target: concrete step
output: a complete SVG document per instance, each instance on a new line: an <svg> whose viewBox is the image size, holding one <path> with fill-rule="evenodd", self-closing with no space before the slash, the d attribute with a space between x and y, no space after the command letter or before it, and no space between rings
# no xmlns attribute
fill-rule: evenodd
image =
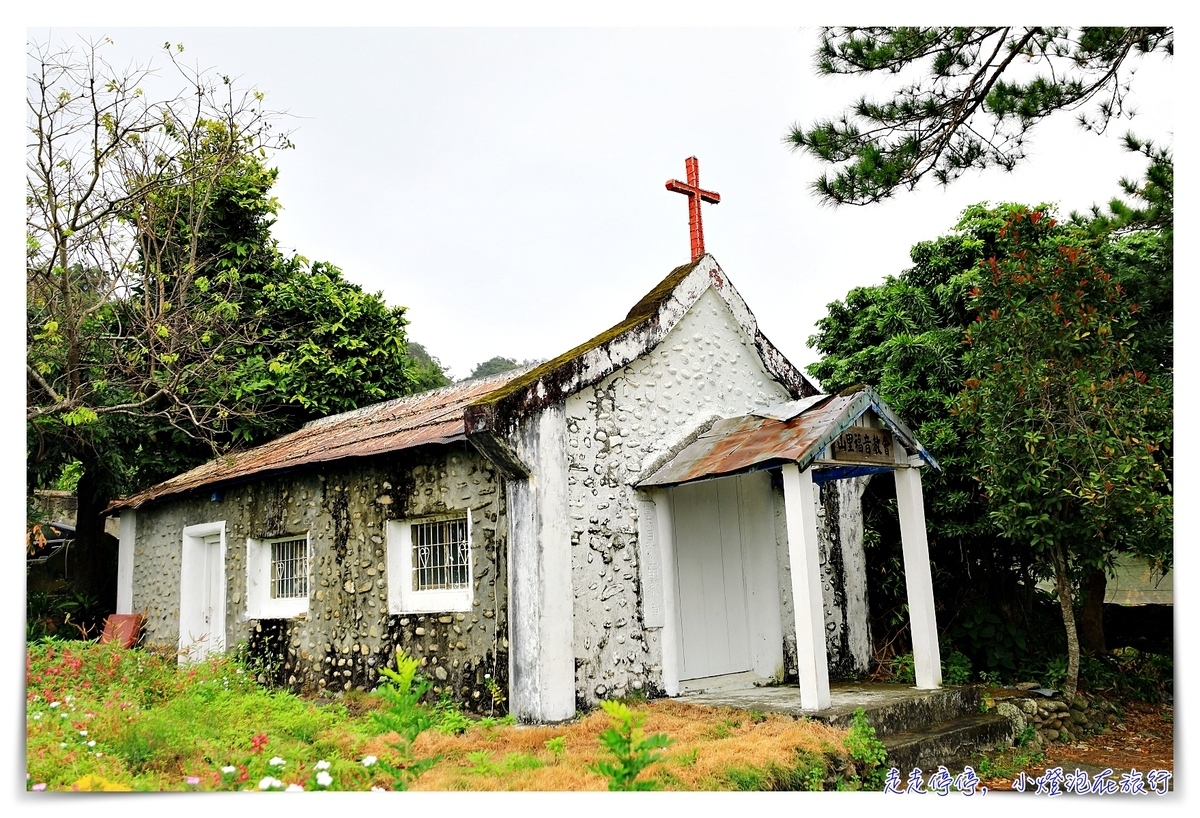
<svg viewBox="0 0 1200 818"><path fill-rule="evenodd" d="M866 717L880 739L980 713L981 691L978 686L948 687L932 690L919 690L891 685L863 684L839 685L839 694L830 708L812 716L842 730L849 728L855 711L862 706Z"/></svg>
<svg viewBox="0 0 1200 818"><path fill-rule="evenodd" d="M898 768L903 780L913 768L920 768L927 776L941 765L954 773L960 772L972 755L983 750L1011 744L1013 737L1012 723L1005 717L996 713L984 714L978 713L960 716L951 720L895 733L882 739L887 751L886 766Z"/></svg>

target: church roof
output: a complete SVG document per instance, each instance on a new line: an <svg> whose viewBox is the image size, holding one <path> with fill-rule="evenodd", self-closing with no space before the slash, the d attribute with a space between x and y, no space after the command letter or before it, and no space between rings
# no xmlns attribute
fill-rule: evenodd
<svg viewBox="0 0 1200 818"><path fill-rule="evenodd" d="M343 459L380 455L424 445L444 444L469 438L496 463L513 474L523 474L523 467L501 440L522 419L598 381L656 347L708 288L717 293L751 341L767 369L796 399L817 394L816 388L759 332L755 318L714 259L707 255L677 268L634 305L622 321L588 341L540 365L464 382L313 421L299 430L248 450L227 454L130 497L113 502L106 511L111 512L199 490Z"/></svg>
<svg viewBox="0 0 1200 818"><path fill-rule="evenodd" d="M148 502L213 486L348 458L373 456L429 444L444 444L465 439L463 411L470 402L522 375L526 367L492 376L463 382L312 421L296 431L250 449L225 455L132 496L112 503L107 511L138 507Z"/></svg>
<svg viewBox="0 0 1200 818"><path fill-rule="evenodd" d="M711 288L725 303L747 336L751 339L767 371L796 398L815 395L818 389L759 331L755 317L711 255L705 255L693 262L675 269L632 308L623 321L567 352L531 370L500 388L480 397L467 408L466 421L469 434L489 432L502 434L512 429L523 417L563 400L583 388L601 380L657 346L704 292Z"/></svg>
<svg viewBox="0 0 1200 818"><path fill-rule="evenodd" d="M661 487L775 467L793 461L802 470L809 466L866 412L871 411L897 436L904 447L935 468L941 467L871 388L865 388L838 395L822 395L787 403L744 416L718 420L704 433L638 483L640 488Z"/></svg>

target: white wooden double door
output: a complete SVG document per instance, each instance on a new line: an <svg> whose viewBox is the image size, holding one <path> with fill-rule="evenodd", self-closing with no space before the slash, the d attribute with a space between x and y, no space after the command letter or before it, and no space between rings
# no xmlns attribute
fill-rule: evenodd
<svg viewBox="0 0 1200 818"><path fill-rule="evenodd" d="M679 679L686 680L753 671L764 677L772 676L782 662L781 618L773 502L769 476L764 471L750 474L680 485L669 492L672 515L678 614Z"/></svg>

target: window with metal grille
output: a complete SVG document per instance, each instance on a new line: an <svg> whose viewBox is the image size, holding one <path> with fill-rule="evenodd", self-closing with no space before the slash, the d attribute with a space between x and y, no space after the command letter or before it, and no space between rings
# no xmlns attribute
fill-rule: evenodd
<svg viewBox="0 0 1200 818"><path fill-rule="evenodd" d="M308 598L307 536L302 536L271 541L270 598L275 599Z"/></svg>
<svg viewBox="0 0 1200 818"><path fill-rule="evenodd" d="M469 546L467 520L463 517L454 519L415 523L411 527L412 563L412 586L414 591L442 589L457 589L469 587Z"/></svg>

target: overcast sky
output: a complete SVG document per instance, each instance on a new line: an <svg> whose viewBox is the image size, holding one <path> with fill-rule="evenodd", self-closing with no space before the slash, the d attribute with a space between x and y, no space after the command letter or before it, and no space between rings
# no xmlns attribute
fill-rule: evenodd
<svg viewBox="0 0 1200 818"><path fill-rule="evenodd" d="M1115 122L1105 138L1084 133L1067 118L1042 125L1029 145L1030 160L1016 172L974 173L943 190L932 183L878 206L833 209L820 205L808 188L821 168L783 143L792 123L837 114L851 98L881 86L868 80L817 78L812 67L816 30L796 27L675 29L513 28L58 28L29 30L36 39L113 38L105 53L114 64L154 62L170 77L162 43L183 43L185 63L231 75L267 93L267 105L286 112L296 148L272 157L281 172L275 192L284 208L273 233L285 248L341 267L349 279L408 309L409 333L459 377L494 354L522 359L553 357L610 326L674 267L689 260L686 197L664 190L666 179L683 178L685 157L699 157L702 185L722 194L720 205L704 205L705 241L772 341L802 368L817 357L806 342L829 302L906 268L911 244L948 232L965 206L980 201L1057 202L1064 213L1110 199L1119 176L1139 176L1144 164L1116 141L1128 128L1161 141L1171 141L1171 65L1157 58L1142 61L1131 98L1139 114L1134 123Z"/></svg>

